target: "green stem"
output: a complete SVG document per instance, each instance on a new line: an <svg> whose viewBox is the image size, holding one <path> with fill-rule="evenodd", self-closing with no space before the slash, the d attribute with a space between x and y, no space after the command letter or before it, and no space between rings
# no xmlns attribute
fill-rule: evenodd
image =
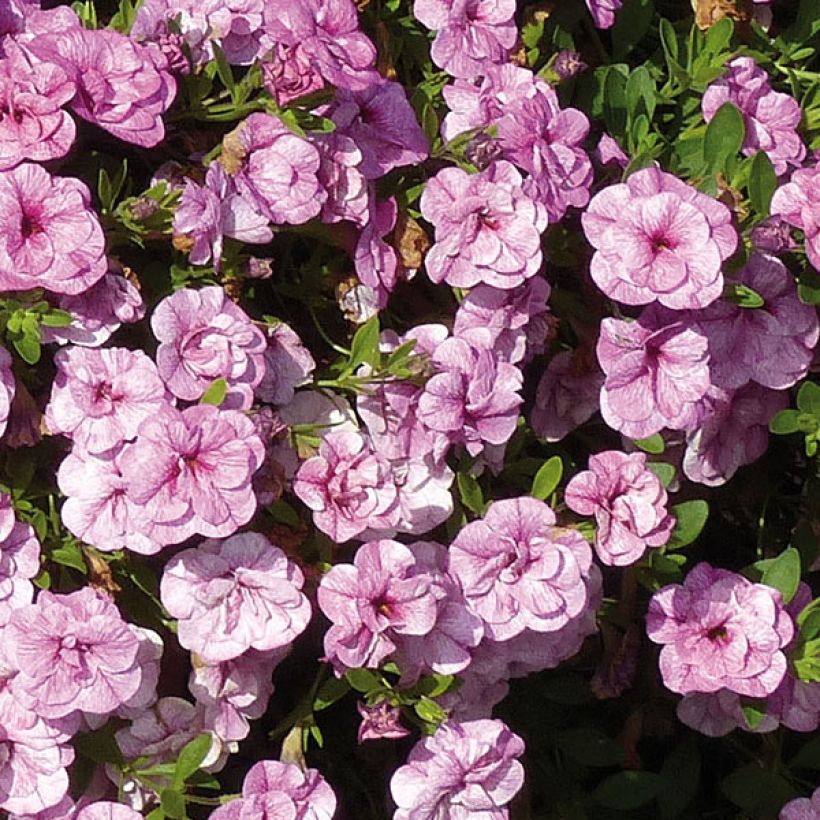
<svg viewBox="0 0 820 820"><path fill-rule="evenodd" d="M351 353L350 349L348 349L336 344L327 334L319 321L314 308L310 305L308 305L308 310L316 328L320 335L327 345L340 354L349 357Z"/></svg>

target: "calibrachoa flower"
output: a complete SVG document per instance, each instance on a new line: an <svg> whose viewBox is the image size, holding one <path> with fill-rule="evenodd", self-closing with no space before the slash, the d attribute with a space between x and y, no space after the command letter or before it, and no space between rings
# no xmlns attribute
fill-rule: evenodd
<svg viewBox="0 0 820 820"><path fill-rule="evenodd" d="M805 249L809 260L816 269L820 271L820 183L820 165L815 163L814 167L798 169L793 173L789 182L776 190L771 200L771 212L773 216L780 216L785 222L803 231L805 236Z"/></svg>
<svg viewBox="0 0 820 820"><path fill-rule="evenodd" d="M321 221L330 224L347 221L357 224L364 224L368 220L370 201L370 188L367 180L362 172L362 153L356 143L344 134L335 131L327 134L319 133L310 135L310 143L319 150L320 158L320 165L317 176L327 196L320 215Z"/></svg>
<svg viewBox="0 0 820 820"><path fill-rule="evenodd" d="M319 607L332 623L325 635L324 644L326 656L333 663L338 675L348 668L367 667L375 668L396 649L396 640L405 635L423 636L431 632L436 622L438 605L432 587L433 578L429 574L415 572L417 560L409 548L395 541L384 540L366 543L357 550L353 564L337 564L322 577L318 593Z"/></svg>
<svg viewBox="0 0 820 820"><path fill-rule="evenodd" d="M810 798L799 798L788 802L782 809L777 820L815 820L820 814L820 787L817 787Z"/></svg>
<svg viewBox="0 0 820 820"><path fill-rule="evenodd" d="M33 599L34 587L31 581L40 571L40 544L31 525L21 522L15 522L10 532L4 535L0 544L0 628L6 624L15 610L30 603Z"/></svg>
<svg viewBox="0 0 820 820"><path fill-rule="evenodd" d="M525 748L523 741L500 720L477 720L464 723L450 722L442 724L433 736L421 739L410 753L407 763L396 771L390 782L391 794L398 807L393 816L394 820L466 820L471 817L485 817L489 820L507 820L509 813L508 805L524 784L524 768L518 760Z"/></svg>
<svg viewBox="0 0 820 820"><path fill-rule="evenodd" d="M121 465L127 484L127 494L136 504L145 505L146 513L154 523L153 537L161 544L178 543L196 533L215 538L227 537L250 520L256 508L256 500L250 480L264 459L264 447L250 419L235 410L219 410L212 405L196 405L181 412L169 407L141 424L136 441Z"/></svg>
<svg viewBox="0 0 820 820"><path fill-rule="evenodd" d="M772 90L767 72L758 67L752 57L738 56L726 63L727 73L708 87L702 96L701 105L706 123L710 122L721 106L730 101L743 115L745 126L745 136L742 152L748 157L762 150L768 155L778 176L784 174L790 166L800 166L806 154L806 149L797 132L802 117L799 103L790 95Z"/></svg>
<svg viewBox="0 0 820 820"><path fill-rule="evenodd" d="M99 715L110 713L134 695L140 686L143 671L136 659L140 643L109 598L88 586L69 594L59 595L43 590L35 603L15 610L4 632L7 654L17 669L20 697L24 696L37 715L47 718L60 718L78 711Z"/></svg>
<svg viewBox="0 0 820 820"><path fill-rule="evenodd" d="M12 170L0 173L0 291L44 288L57 293L76 294L88 289L106 273L105 240L100 223L90 207L90 193L85 184L75 179L52 177L40 166L24 162Z"/></svg>
<svg viewBox="0 0 820 820"><path fill-rule="evenodd" d="M11 412L13 402L16 392L16 383L12 369L12 360L11 356L5 348L0 347L0 437L5 433Z"/></svg>
<svg viewBox="0 0 820 820"><path fill-rule="evenodd" d="M784 608L780 592L762 584L753 583L742 576L701 562L688 573L683 585L670 585L653 594L647 616L647 633L651 640L663 646L660 656L660 671L666 686L677 693L714 692L722 688L751 697L765 697L777 689L787 671L786 658L782 650L791 640L794 632L792 619Z"/></svg>
<svg viewBox="0 0 820 820"><path fill-rule="evenodd" d="M71 347L57 352L54 358L57 369L50 401L46 411L46 418L52 433L61 433L70 436L77 446L93 454L105 453L134 438L142 421L151 416L166 404L166 391L153 362L141 351L131 351L124 348L94 349Z"/></svg>
<svg viewBox="0 0 820 820"><path fill-rule="evenodd" d="M254 390L261 400L277 405L285 405L292 401L296 388L309 382L316 365L312 355L292 328L284 322L280 322L267 329L267 344L264 354L264 375Z"/></svg>
<svg viewBox="0 0 820 820"><path fill-rule="evenodd" d="M106 801L99 801L84 805L74 816L72 820L140 820L142 814L130 807L121 803Z"/></svg>
<svg viewBox="0 0 820 820"><path fill-rule="evenodd" d="M305 579L298 567L287 559L283 552L260 533L242 533L221 541L207 540L195 548L178 553L166 564L160 587L161 600L169 613L178 620L178 635L181 645L211 664L236 658L250 649L267 651L280 648L292 642L305 628L310 618L310 605L301 590Z"/></svg>
<svg viewBox="0 0 820 820"><path fill-rule="evenodd" d="M321 441L318 454L303 463L294 480L293 491L313 512L313 518L315 525L339 544L357 536L367 529L391 529L398 523L400 514L396 487L392 477L390 464L372 448L368 440L360 432L328 432Z"/></svg>
<svg viewBox="0 0 820 820"><path fill-rule="evenodd" d="M586 0L588 6L596 26L602 29L610 28L614 25L615 19L615 13L621 8L623 0Z"/></svg>
<svg viewBox="0 0 820 820"><path fill-rule="evenodd" d="M492 503L482 520L470 522L458 533L449 550L449 573L461 583L469 606L484 622L487 636L494 640L507 640L529 628L539 633L559 630L586 608L589 598L588 578L592 559L590 547L578 532L557 527L554 513L548 505L534 498L522 497Z"/></svg>
<svg viewBox="0 0 820 820"><path fill-rule="evenodd" d="M373 706L369 706L361 702L357 703L357 708L361 717L361 721L358 732L358 740L360 744L368 740L391 739L397 739L409 735L410 731L400 724L401 711L398 707L390 706L388 702L384 701Z"/></svg>
<svg viewBox="0 0 820 820"><path fill-rule="evenodd" d="M417 20L436 33L431 49L432 61L440 68L455 77L471 78L484 73L487 65L504 62L516 40L517 30L513 19L516 8L514 0L414 0L413 13Z"/></svg>
<svg viewBox="0 0 820 820"><path fill-rule="evenodd" d="M605 421L613 428L632 438L645 438L664 428L683 429L693 425L697 418L697 404L710 387L708 342L704 334L677 318L676 314L651 307L644 310L637 321L627 321L611 318L602 319L597 350L598 359L606 377L601 392L600 407Z"/></svg>
<svg viewBox="0 0 820 820"><path fill-rule="evenodd" d="M594 516L596 521L595 549L600 560L607 565L626 566L639 560L648 547L661 547L669 540L675 521L666 511L667 493L659 479L646 465L646 455L642 453L627 454L617 451L605 451L589 457L589 469L575 475L565 489L565 501L568 507L581 515Z"/></svg>
<svg viewBox="0 0 820 820"><path fill-rule="evenodd" d="M227 384L227 394L222 406L232 409L249 409L253 401L253 391L263 378L265 368L264 359L266 344L264 335L251 321L245 312L229 299L222 287L212 286L198 290L182 289L161 301L151 317L151 327L160 344L156 354L158 371L172 394L180 398L191 401L199 399L216 379L224 379Z"/></svg>
<svg viewBox="0 0 820 820"><path fill-rule="evenodd" d="M317 770L309 768L305 770L292 763L276 761L262 761L252 766L245 778L242 790L242 797L217 808L210 816L214 820L237 820L248 817L265 817L291 820L332 820L336 810L337 801L332 789Z"/></svg>
<svg viewBox="0 0 820 820"><path fill-rule="evenodd" d="M672 175L654 167L637 171L624 183L609 186L594 197L581 219L587 238L596 250L590 269L594 281L609 297L626 304L639 305L657 301L673 309L702 308L719 298L723 289L722 262L734 252L737 245L737 233L731 222L731 213L725 205L701 193Z"/></svg>

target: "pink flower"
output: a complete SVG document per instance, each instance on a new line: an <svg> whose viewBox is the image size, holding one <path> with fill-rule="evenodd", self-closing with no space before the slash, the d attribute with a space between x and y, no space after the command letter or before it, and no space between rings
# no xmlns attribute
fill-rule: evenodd
<svg viewBox="0 0 820 820"><path fill-rule="evenodd" d="M422 215L436 228L435 243L427 254L425 262L428 274L434 282L445 282L454 287L470 287L482 283L505 289L515 288L537 273L542 263L540 235L546 228L547 220L545 209L522 192L522 177L510 163L500 160L477 174L471 175L458 168L445 168L428 181L420 201Z"/></svg>
<svg viewBox="0 0 820 820"><path fill-rule="evenodd" d="M5 59L0 60L0 95L4 102L4 110L0 118L0 169L11 168L25 160L45 161L65 156L74 141L76 130L71 116L61 108L75 93L74 85L59 67L33 59L25 49L7 46Z"/></svg>
<svg viewBox="0 0 820 820"><path fill-rule="evenodd" d="M623 0L586 0L589 9L595 24L598 28L605 29L611 28L614 24L615 20L615 14L622 6Z"/></svg>
<svg viewBox="0 0 820 820"><path fill-rule="evenodd" d="M399 459L391 461L391 476L397 490L399 509L399 519L395 526L395 531L415 535L421 535L444 523L453 512L453 500L450 490L454 477L453 473L444 461L438 462L431 453L426 456L409 459ZM386 537L395 534L392 528L374 528L368 530L368 537Z"/></svg>
<svg viewBox="0 0 820 820"><path fill-rule="evenodd" d="M266 88L280 106L284 106L293 101L324 88L324 80L312 61L310 55L297 46L287 46L278 41L272 50L267 61L261 63L264 84Z"/></svg>
<svg viewBox="0 0 820 820"><path fill-rule="evenodd" d="M812 361L820 330L816 310L798 299L796 282L784 264L774 257L755 253L737 276L737 284L749 287L763 298L764 304L759 308L749 309L724 301L716 302L691 318L708 337L712 380L718 386L729 389L741 387L750 381L775 389L788 388L804 378Z"/></svg>
<svg viewBox="0 0 820 820"><path fill-rule="evenodd" d="M361 169L366 179L376 179L384 175L394 168L422 162L429 156L429 145L402 86L395 82L381 80L360 91L339 91L326 114L337 124L337 132L350 137L362 153L363 160Z"/></svg>
<svg viewBox="0 0 820 820"><path fill-rule="evenodd" d="M589 369L582 360L583 356L573 351L564 350L552 357L538 385L530 422L535 433L548 441L558 441L585 422L598 410L600 392L605 378L598 368Z"/></svg>
<svg viewBox="0 0 820 820"><path fill-rule="evenodd" d="M254 207L276 224L301 224L318 215L328 195L318 177L321 161L319 151L309 142L293 133L275 116L256 112L238 126L238 137L244 152L242 165L235 177L237 188Z"/></svg>
<svg viewBox="0 0 820 820"><path fill-rule="evenodd" d="M771 87L767 72L758 67L752 57L738 56L726 62L727 73L708 87L702 97L701 104L706 123L710 122L720 107L727 102L732 103L743 115L745 126L745 137L742 152L748 157L762 150L768 155L778 176L786 173L790 166L800 166L806 154L806 149L797 132L801 118L800 106L797 101L787 94L774 91Z"/></svg>
<svg viewBox="0 0 820 820"><path fill-rule="evenodd" d="M177 87L158 48L140 45L124 35L109 29L90 30L77 26L69 29L37 36L26 46L41 60L59 66L76 85L77 91L71 102L71 108L79 116L127 142L148 148L159 144L165 136L162 114L171 106Z"/></svg>
<svg viewBox="0 0 820 820"><path fill-rule="evenodd" d="M356 143L346 135L335 131L328 134L317 133L310 135L310 143L319 150L321 163L317 176L327 196L320 215L322 221L329 224L345 221L361 224L367 223L370 200L370 192L367 180L362 171L362 153Z"/></svg>
<svg viewBox="0 0 820 820"><path fill-rule="evenodd" d="M268 651L281 648L292 642L305 628L310 618L310 605L301 591L304 581L302 573L277 546L273 546L261 533L242 533L222 541L206 540L196 548L182 551L173 557L165 567L160 587L161 601L171 616L178 619L178 635L181 645L211 664L236 658L249 650Z"/></svg>
<svg viewBox="0 0 820 820"><path fill-rule="evenodd" d="M504 62L516 39L517 29L513 18L515 14L515 0L414 0L413 15L425 26L437 33L430 51L435 65L455 77L471 78L485 73L488 64Z"/></svg>
<svg viewBox="0 0 820 820"><path fill-rule="evenodd" d="M264 459L264 446L255 431L253 423L244 415L234 410L220 410L210 405L196 405L181 412L170 407L141 424L137 439L120 465L127 483L127 494L131 500L146 507L146 511L155 525L153 536L160 544L178 543L197 533L213 538L226 538L250 520L256 510L256 500L250 480Z"/></svg>
<svg viewBox="0 0 820 820"><path fill-rule="evenodd" d="M337 800L331 788L317 770L309 768L305 770L294 764L276 761L262 761L253 765L246 775L242 790L242 797L217 808L210 816L212 820L237 820L248 817L266 817L284 820L332 820L336 810Z"/></svg>
<svg viewBox="0 0 820 820"><path fill-rule="evenodd" d="M31 581L40 571L40 544L31 525L16 521L9 532L3 535L0 545L0 627L7 624L14 611L31 603L33 598L34 587Z"/></svg>
<svg viewBox="0 0 820 820"><path fill-rule="evenodd" d="M383 239L396 227L398 211L395 199L378 200L372 191L370 198L367 218L357 241L354 253L354 262L357 276L363 284L376 292L379 306L383 307L398 281L398 258L395 248Z"/></svg>
<svg viewBox="0 0 820 820"><path fill-rule="evenodd" d="M324 644L326 656L340 675L346 668L377 667L396 650L397 640L406 635L424 636L430 633L437 620L437 602L431 586L433 579L428 573L416 573L416 558L409 548L390 539L366 543L356 551L353 564L337 564L322 577L318 592L318 602L322 611L332 623L325 635Z"/></svg>
<svg viewBox="0 0 820 820"><path fill-rule="evenodd" d="M0 175L0 291L29 290L40 287L57 293L76 294L86 290L106 273L105 240L100 223L90 207L90 192L83 183L74 179L52 177L39 165L24 163Z"/></svg>
<svg viewBox="0 0 820 820"><path fill-rule="evenodd" d="M668 585L652 596L647 617L647 634L651 640L663 646L659 662L664 684L673 691L683 694L691 692L714 692L722 688L751 697L765 697L777 689L787 670L786 658L782 650L792 638L794 630L792 619L784 609L780 593L771 587L751 582L742 576L701 562L688 573L683 585Z"/></svg>
<svg viewBox="0 0 820 820"><path fill-rule="evenodd" d="M46 718L61 718L79 710L96 715L108 714L132 697L140 687L142 671L137 659L139 641L110 599L88 587L60 596L41 590L36 603L16 609L4 631L8 655L17 669L20 695L25 697L36 714Z"/></svg>
<svg viewBox="0 0 820 820"><path fill-rule="evenodd" d="M16 383L12 368L12 360L11 356L5 348L0 347L0 437L5 433L11 412L13 402L16 392Z"/></svg>
<svg viewBox="0 0 820 820"><path fill-rule="evenodd" d="M253 391L263 378L265 366L264 362L265 338L261 331L253 325L246 313L228 298L222 287L211 286L198 290L182 289L167 297L157 306L151 319L151 327L160 344L156 354L158 370L170 391L179 398L190 401L198 400L216 379L225 379L229 389L223 406L232 409L249 409L253 402Z"/></svg>
<svg viewBox="0 0 820 820"><path fill-rule="evenodd" d="M816 820L820 815L820 787L817 787L810 798L799 798L789 801L781 810L777 820Z"/></svg>
<svg viewBox="0 0 820 820"><path fill-rule="evenodd" d="M261 400L276 405L286 405L293 400L295 388L309 383L316 364L310 352L303 344L300 338L287 324L281 322L267 329L267 345L264 355L264 374L255 391Z"/></svg>
<svg viewBox="0 0 820 820"><path fill-rule="evenodd" d="M708 340L695 328L675 319L674 314L649 308L644 310L638 320L629 322L607 317L602 321L597 350L598 359L606 376L601 393L601 411L607 425L632 438L644 438L664 428L685 429L696 420L697 404L710 387Z"/></svg>
<svg viewBox="0 0 820 820"><path fill-rule="evenodd" d="M703 399L698 421L687 433L683 469L688 479L710 486L725 484L741 466L752 463L764 454L768 446L769 434L768 425L774 415L789 405L787 394L781 391L774 391L751 383L737 390L728 390L712 387Z"/></svg>
<svg viewBox="0 0 820 820"><path fill-rule="evenodd" d="M551 632L561 629L587 607L590 594L588 582L592 556L588 544L576 531L557 528L554 512L544 503L533 498L523 497L493 502L482 520L470 522L458 533L449 550L449 573L461 582L469 606L484 622L487 636L494 640L507 640L529 628L537 632Z"/></svg>
<svg viewBox="0 0 820 820"><path fill-rule="evenodd" d="M606 295L622 303L636 305L657 301L672 309L702 308L719 298L723 289L722 264L737 248L737 233L731 222L731 213L725 205L697 191L672 175L654 167L638 171L625 182L609 186L595 196L581 219L588 240L596 249L590 270L593 279Z"/></svg>
<svg viewBox="0 0 820 820"><path fill-rule="evenodd" d="M565 490L565 503L574 512L588 516L594 515L598 527L595 539L595 549L601 561L606 565L626 566L640 559L648 547L661 547L669 540L675 521L666 511L667 493L657 476L646 467L646 456L642 453L627 454L616 451L605 451L589 457L589 470L577 474L570 481Z"/></svg>
<svg viewBox="0 0 820 820"><path fill-rule="evenodd" d="M489 820L507 820L509 813L508 805L524 784L524 768L517 759L524 753L524 742L500 720L477 720L464 723L449 722L441 725L434 736L422 738L411 751L407 763L395 772L390 783L391 794L398 807L393 820L434 820L445 818L485 817Z"/></svg>
<svg viewBox="0 0 820 820"><path fill-rule="evenodd" d="M428 381L418 401L418 419L430 429L447 434L454 442L462 442L473 456L482 450L484 442L501 445L509 440L515 430L521 398L518 392L522 385L522 373L516 366L497 360L493 353L485 349L479 350L460 339L450 338L438 346L431 360L439 372Z"/></svg>
<svg viewBox="0 0 820 820"><path fill-rule="evenodd" d="M785 222L803 231L805 235L805 248L809 261L816 269L820 270L820 188L817 183L820 178L820 165L816 164L811 168L805 168L794 171L789 182L775 191L771 204L771 216L780 216Z"/></svg>
<svg viewBox="0 0 820 820"><path fill-rule="evenodd" d="M409 735L410 731L400 724L401 711L398 707L390 706L388 702L383 701L375 705L369 706L361 702L357 702L357 708L362 719L358 731L358 740L360 744L368 740L391 739L398 739Z"/></svg>
<svg viewBox="0 0 820 820"><path fill-rule="evenodd" d="M303 463L294 479L293 491L313 512L314 524L339 544L357 536L367 529L391 529L399 522L399 511L396 488L389 463L373 450L369 442L358 432L328 432L322 440L318 454Z"/></svg>
<svg viewBox="0 0 820 820"><path fill-rule="evenodd" d="M117 447L123 442L135 439L140 422L153 415L166 404L166 392L155 365L143 352L117 348L97 350L72 347L57 352L54 358L57 369L49 404L46 409L46 418L52 433L64 434L72 438L77 446L98 456Z"/></svg>
<svg viewBox="0 0 820 820"><path fill-rule="evenodd" d="M206 2L203 10L210 29L210 37L218 41L229 63L233 65L251 65L263 50L266 38L263 21L265 3L260 0L211 0ZM195 10L198 4L194 4Z"/></svg>

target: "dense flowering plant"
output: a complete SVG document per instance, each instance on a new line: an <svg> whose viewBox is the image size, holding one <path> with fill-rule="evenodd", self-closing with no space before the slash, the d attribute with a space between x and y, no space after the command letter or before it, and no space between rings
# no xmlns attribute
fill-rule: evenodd
<svg viewBox="0 0 820 820"><path fill-rule="evenodd" d="M820 698L820 5L804 0L0 0L0 816L15 820L619 820L819 820Z"/></svg>

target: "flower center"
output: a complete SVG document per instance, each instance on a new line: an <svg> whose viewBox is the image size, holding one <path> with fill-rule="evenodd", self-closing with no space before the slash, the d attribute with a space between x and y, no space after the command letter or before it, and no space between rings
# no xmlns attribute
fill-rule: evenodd
<svg viewBox="0 0 820 820"><path fill-rule="evenodd" d="M23 237L27 239L33 235L42 232L43 228L33 216L24 212L20 224L20 231Z"/></svg>
<svg viewBox="0 0 820 820"><path fill-rule="evenodd" d="M724 623L711 628L707 631L706 636L711 642L725 642L728 637L728 631Z"/></svg>

